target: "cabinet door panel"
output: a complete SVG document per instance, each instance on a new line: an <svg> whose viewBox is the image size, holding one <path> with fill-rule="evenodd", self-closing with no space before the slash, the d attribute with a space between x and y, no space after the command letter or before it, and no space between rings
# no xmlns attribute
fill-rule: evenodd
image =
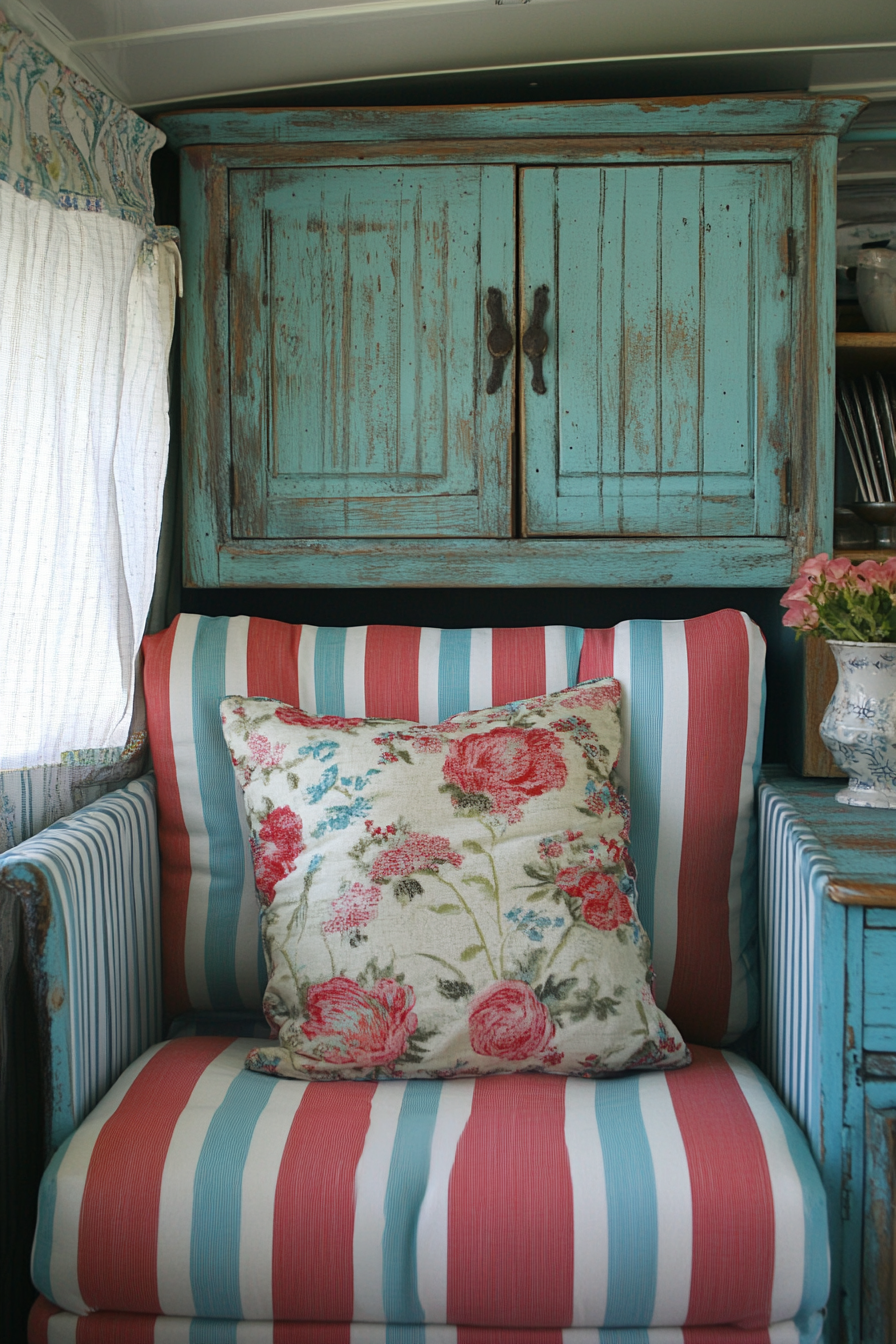
<svg viewBox="0 0 896 1344"><path fill-rule="evenodd" d="M513 323L515 248L515 174L512 167L450 166L236 170L231 173L231 402L234 477L233 534L240 537L507 536L511 525L510 455L513 406L512 371L494 395L484 393L490 367L485 301L489 285L502 290L508 322Z"/></svg>
<svg viewBox="0 0 896 1344"><path fill-rule="evenodd" d="M784 164L528 169L521 176L521 324L526 325L536 287L549 285L548 350L544 362L545 395L536 394L524 373L523 418L525 531L530 535L784 535L787 522L777 476L787 451L787 409L789 396L790 288L784 243L790 219L790 168Z"/></svg>

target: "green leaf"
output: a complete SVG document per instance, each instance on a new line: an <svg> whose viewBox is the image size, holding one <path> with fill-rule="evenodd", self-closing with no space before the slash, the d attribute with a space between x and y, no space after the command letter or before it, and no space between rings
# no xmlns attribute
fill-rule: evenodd
<svg viewBox="0 0 896 1344"><path fill-rule="evenodd" d="M411 758L409 752L403 749L395 751L395 755L409 765L412 764Z"/></svg>
<svg viewBox="0 0 896 1344"><path fill-rule="evenodd" d="M462 951L459 958L463 962L468 962L484 951L484 947L481 943L469 946Z"/></svg>
<svg viewBox="0 0 896 1344"><path fill-rule="evenodd" d="M549 886L545 887L540 887L526 898L527 903L533 903L541 900L552 893L553 888Z"/></svg>
<svg viewBox="0 0 896 1344"><path fill-rule="evenodd" d="M433 912L440 915L461 913L461 907L455 904L449 903L444 903L439 905L431 905L427 907Z"/></svg>
<svg viewBox="0 0 896 1344"><path fill-rule="evenodd" d="M548 883L553 884L553 874L548 870L533 864L525 864L523 869L526 875L532 878L539 883Z"/></svg>
<svg viewBox="0 0 896 1344"><path fill-rule="evenodd" d="M491 880L482 875L468 875L462 879L462 883L466 885L476 885L481 887L487 891L492 898L496 897L494 885Z"/></svg>
<svg viewBox="0 0 896 1344"><path fill-rule="evenodd" d="M437 983L438 991L442 996L451 1001L457 1001L469 997L474 993L473 986L464 980L450 980L438 978Z"/></svg>
<svg viewBox="0 0 896 1344"><path fill-rule="evenodd" d="M467 839L462 842L462 847L470 853L479 854L485 853L483 846L477 841L471 839Z"/></svg>

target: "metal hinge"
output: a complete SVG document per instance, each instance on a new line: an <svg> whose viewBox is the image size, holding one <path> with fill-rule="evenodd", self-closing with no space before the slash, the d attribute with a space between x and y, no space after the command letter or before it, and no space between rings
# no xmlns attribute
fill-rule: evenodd
<svg viewBox="0 0 896 1344"><path fill-rule="evenodd" d="M841 1220L848 1221L850 1217L851 1207L851 1196L849 1187L843 1186L841 1189Z"/></svg>
<svg viewBox="0 0 896 1344"><path fill-rule="evenodd" d="M791 226L786 232L787 270L787 275L791 277L795 276L797 272L797 259L796 238L794 229Z"/></svg>

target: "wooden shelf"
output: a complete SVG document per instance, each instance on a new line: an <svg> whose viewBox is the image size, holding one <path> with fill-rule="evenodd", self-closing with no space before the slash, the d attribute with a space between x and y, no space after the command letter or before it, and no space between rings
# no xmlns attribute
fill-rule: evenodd
<svg viewBox="0 0 896 1344"><path fill-rule="evenodd" d="M891 349L896 350L896 332L871 332L837 331L835 335L837 349L854 349L859 350L882 349Z"/></svg>

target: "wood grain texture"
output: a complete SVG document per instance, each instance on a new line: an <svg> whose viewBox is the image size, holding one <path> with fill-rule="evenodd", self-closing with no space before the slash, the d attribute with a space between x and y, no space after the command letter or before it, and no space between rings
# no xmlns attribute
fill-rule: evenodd
<svg viewBox="0 0 896 1344"><path fill-rule="evenodd" d="M522 170L521 273L524 297L546 282L552 294L545 395L536 394L528 377L523 380L526 528L528 535L583 535L780 536L788 529L778 481L782 460L794 451L787 427L790 395L791 289L781 242L791 219L789 167L747 163L738 166L526 169Z"/></svg>
<svg viewBox="0 0 896 1344"><path fill-rule="evenodd" d="M217 544L231 534L230 430L228 365L229 325L226 265L228 233L227 172L212 165L208 149L187 150L181 157L181 242L184 270L182 361L182 430L184 513L184 583L205 587L218 585Z"/></svg>
<svg viewBox="0 0 896 1344"><path fill-rule="evenodd" d="M866 1162L864 1200L865 1223L863 1249L862 1338L882 1344L896 1344L896 1202L896 1112L892 1084L869 1083L865 1119L865 1140Z"/></svg>
<svg viewBox="0 0 896 1344"><path fill-rule="evenodd" d="M156 118L173 147L252 142L259 144L336 140L362 140L478 136L498 133L508 137L539 135L549 126L557 135L613 135L776 134L801 133L837 135L844 131L866 100L782 94L543 104L400 108L316 109L229 109L188 111L162 114Z"/></svg>
<svg viewBox="0 0 896 1344"><path fill-rule="evenodd" d="M513 323L515 248L514 170L467 165L242 170L231 172L231 286L232 452L239 505L234 512L234 535L245 538L507 536L511 529L509 453L514 400L512 369L494 395L485 394L491 359L485 347L487 290L495 286L506 298L506 319Z"/></svg>
<svg viewBox="0 0 896 1344"><path fill-rule="evenodd" d="M826 892L830 898L840 904L868 907L896 909L896 882L867 882L843 880L830 882Z"/></svg>
<svg viewBox="0 0 896 1344"><path fill-rule="evenodd" d="M803 672L803 748L799 767L802 775L823 778L846 778L845 774L836 765L819 734L820 724L832 696L838 680L837 666L826 641L819 637L802 640Z"/></svg>
<svg viewBox="0 0 896 1344"><path fill-rule="evenodd" d="M831 504L818 484L831 481L833 429L822 409L832 394L833 135L859 102L785 97L507 108L308 110L176 114L165 121L200 130L209 143L184 150L186 581L190 585L684 585L705 583L709 565L718 584L787 585L801 559L829 543ZM521 339L537 285L549 283L547 396L523 393L520 442L513 445L518 380L532 379L518 352L509 358L501 392L487 398L469 387L488 378L484 295L497 276L516 339ZM515 282L515 181L519 173L540 197L520 232L524 257ZM786 228L793 220L798 273L787 275ZM516 521L513 502L521 472L527 482ZM407 221L414 245L395 249ZM351 186L379 181L380 195Z"/></svg>
<svg viewBox="0 0 896 1344"><path fill-rule="evenodd" d="M533 585L552 587L655 587L704 585L709 573L715 586L782 586L788 582L793 558L785 540L763 539L703 539L695 542L652 538L637 539L465 540L416 541L399 538L367 541L314 540L226 543L217 550L221 586L297 586L333 587L356 586L511 587Z"/></svg>

